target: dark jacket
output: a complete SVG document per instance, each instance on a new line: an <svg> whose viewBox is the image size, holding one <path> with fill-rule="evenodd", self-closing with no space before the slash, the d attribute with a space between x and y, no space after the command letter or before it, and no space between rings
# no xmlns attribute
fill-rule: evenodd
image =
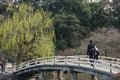
<svg viewBox="0 0 120 80"><path fill-rule="evenodd" d="M93 56L95 54L95 50L94 45L93 43L90 43L87 48L87 53L88 55Z"/></svg>

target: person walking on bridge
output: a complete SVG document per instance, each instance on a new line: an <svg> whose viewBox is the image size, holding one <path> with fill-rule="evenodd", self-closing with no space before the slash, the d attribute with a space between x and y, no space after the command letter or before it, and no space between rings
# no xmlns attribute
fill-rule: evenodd
<svg viewBox="0 0 120 80"><path fill-rule="evenodd" d="M89 44L87 47L87 56L88 54L90 59L95 59L93 58L95 54L95 50L93 41L91 40L90 39Z"/></svg>
<svg viewBox="0 0 120 80"><path fill-rule="evenodd" d="M3 73L4 75L5 71L6 62L3 56L1 66L2 75Z"/></svg>
<svg viewBox="0 0 120 80"><path fill-rule="evenodd" d="M90 39L89 44L87 47L87 55L89 55L90 60L91 58L90 62L93 63L95 61L91 59L94 59L95 51L95 49L94 44L92 40L91 41ZM90 65L93 66L93 64Z"/></svg>

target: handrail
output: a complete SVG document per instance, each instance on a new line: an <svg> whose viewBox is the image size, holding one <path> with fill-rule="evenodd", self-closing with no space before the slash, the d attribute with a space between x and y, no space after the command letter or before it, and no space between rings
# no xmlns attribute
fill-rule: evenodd
<svg viewBox="0 0 120 80"><path fill-rule="evenodd" d="M119 62L120 64L120 59L113 58L101 56L99 58L101 59L97 60L90 59L85 55L78 55L76 56L53 56L49 57L41 58L30 60L26 62L22 62L21 64L16 65L14 73L15 72L19 71L23 69L24 69L38 65L50 65L48 64L53 65L57 65L55 64L60 65L64 65L75 66L79 67L80 66L84 66L84 68L86 64L87 66L87 67L91 65L92 64L94 64L93 69L101 68L108 69L111 74L111 71L115 71L112 69L118 69L118 70L120 69L120 65ZM93 63L89 62L91 61L95 61Z"/></svg>

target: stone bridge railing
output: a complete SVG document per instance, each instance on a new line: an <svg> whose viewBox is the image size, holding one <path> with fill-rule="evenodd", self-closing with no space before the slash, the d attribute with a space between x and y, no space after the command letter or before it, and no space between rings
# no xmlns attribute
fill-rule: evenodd
<svg viewBox="0 0 120 80"><path fill-rule="evenodd" d="M37 66L38 68L38 66L42 68L40 68L40 70L42 69L44 70L44 66L48 65L47 66L45 69L47 69L47 70L56 68L60 69L64 70L64 67L66 70L66 66L70 68L71 67L73 67L72 69L74 70L72 71L79 72L86 72L86 73L99 76L104 74L108 76L106 77L111 77L109 76L114 75L120 72L120 59L107 57L101 56L100 55L99 60L91 60L85 55L80 55L76 56L54 56L42 58L39 58L27 61L15 66L14 71L14 72L16 75L17 76L22 75L20 74L25 74L27 71L28 68L30 72L30 68L32 68L32 69ZM54 65L56 67L50 67ZM59 68L59 66L63 66L61 67ZM90 65L93 64L93 66ZM42 65L43 67L41 67Z"/></svg>

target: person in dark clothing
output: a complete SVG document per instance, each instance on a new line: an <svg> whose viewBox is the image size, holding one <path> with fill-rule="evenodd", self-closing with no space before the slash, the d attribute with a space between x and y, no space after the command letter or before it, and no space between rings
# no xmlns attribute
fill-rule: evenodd
<svg viewBox="0 0 120 80"><path fill-rule="evenodd" d="M87 55L89 55L89 57L91 60L90 59L91 65L92 67L93 65L95 52L95 49L94 44L92 40L91 41L90 39L89 44L87 47ZM92 59L93 59L93 60L92 61Z"/></svg>
<svg viewBox="0 0 120 80"><path fill-rule="evenodd" d="M5 73L5 68L6 62L4 58L2 58L2 62L1 67L2 73Z"/></svg>
<svg viewBox="0 0 120 80"><path fill-rule="evenodd" d="M92 40L91 41L90 39L89 44L87 48L87 56L88 54L90 59L94 59L95 51L94 44Z"/></svg>

